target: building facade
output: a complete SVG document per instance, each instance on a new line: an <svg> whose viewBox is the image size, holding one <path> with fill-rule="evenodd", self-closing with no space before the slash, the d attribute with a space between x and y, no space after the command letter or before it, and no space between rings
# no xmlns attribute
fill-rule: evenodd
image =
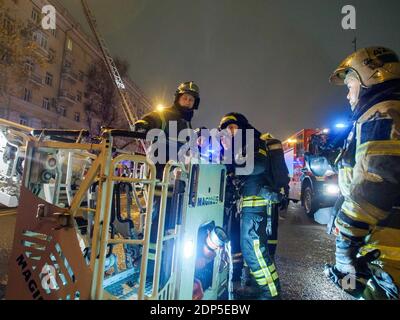
<svg viewBox="0 0 400 320"><path fill-rule="evenodd" d="M91 65L98 62L101 58L100 52L95 43L84 31L58 0L3 0L5 5L9 10L7 14L3 19L29 21L40 24L43 16L42 7L47 4L53 5L56 9L56 30L45 30L41 28L34 33L33 39L36 43L39 51L48 62L43 66L34 65L28 61L25 67L29 69L29 78L6 99L0 99L0 117L18 123L35 128L83 129L87 127L87 117L84 106L85 100L89 95L86 91L87 75L88 70ZM138 116L148 112L153 108L151 102L131 79L124 79ZM118 114L116 123L112 127L126 127L127 123L121 110ZM1 26L6 25L7 21L1 21Z"/></svg>

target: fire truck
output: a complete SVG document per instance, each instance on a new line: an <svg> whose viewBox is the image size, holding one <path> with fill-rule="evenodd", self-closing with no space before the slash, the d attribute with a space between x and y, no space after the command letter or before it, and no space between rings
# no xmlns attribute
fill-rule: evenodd
<svg viewBox="0 0 400 320"><path fill-rule="evenodd" d="M338 132L333 129L303 129L292 136L283 142L283 146L285 154L285 160L289 171L290 179L290 186L289 199L295 202L300 202L303 207L306 214L311 217L318 209L326 207L333 206L340 193L338 185L338 176L334 166L334 161L339 153L338 142L337 143Z"/></svg>
<svg viewBox="0 0 400 320"><path fill-rule="evenodd" d="M5 207L14 208L18 206L19 190L22 177L26 143L33 138L29 132L34 129L3 119L0 119L0 207Z"/></svg>

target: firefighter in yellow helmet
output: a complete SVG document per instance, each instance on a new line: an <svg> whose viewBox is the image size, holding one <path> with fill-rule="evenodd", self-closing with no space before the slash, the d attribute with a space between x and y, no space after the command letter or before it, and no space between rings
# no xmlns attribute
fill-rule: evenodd
<svg viewBox="0 0 400 320"><path fill-rule="evenodd" d="M367 299L399 299L398 287L400 283L400 64L398 56L392 50L381 47L371 47L357 51L345 59L330 77L331 83L348 87L348 98L353 113L352 118L354 125L346 141L344 149L338 159L339 169L339 184L344 200L335 221L336 237L336 265L326 266L325 274L344 290L355 296Z"/></svg>

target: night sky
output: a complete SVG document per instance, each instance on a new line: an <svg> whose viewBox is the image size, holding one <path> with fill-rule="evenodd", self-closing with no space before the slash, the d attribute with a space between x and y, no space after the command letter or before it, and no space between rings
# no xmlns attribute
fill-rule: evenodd
<svg viewBox="0 0 400 320"><path fill-rule="evenodd" d="M349 111L344 87L331 86L328 81L331 72L353 49L352 39L357 35L359 47L375 45L387 46L400 53L400 0L369 0L347 1L319 0L150 0L88 0L112 54L130 61L130 76L154 103L170 104L178 82L192 80L200 85L202 102L199 110L194 119L194 126L216 127L222 115L231 111L243 112L260 131L270 132L282 140L304 127L326 127L348 117ZM343 30L341 8L349 3L357 8L357 30ZM88 29L79 0L60 0L87 31Z"/></svg>

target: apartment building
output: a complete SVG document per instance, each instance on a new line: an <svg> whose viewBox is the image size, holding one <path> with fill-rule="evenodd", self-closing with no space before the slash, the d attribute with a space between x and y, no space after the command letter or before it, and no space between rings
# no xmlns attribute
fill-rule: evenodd
<svg viewBox="0 0 400 320"><path fill-rule="evenodd" d="M49 63L42 67L28 61L25 66L29 71L30 75L24 85L17 88L16 93L0 101L0 117L35 128L49 128L78 129L87 127L87 117L85 113L84 102L88 95L86 91L87 73L90 66L101 58L99 50L93 40L87 35L58 0L5 0L5 6L10 9L5 21L1 21L1 26L4 26L16 19L23 21L29 21L40 23L42 16L42 7L47 4L53 5L57 10L56 30L45 30L41 28L34 35L34 39L37 43L39 52ZM125 79L133 103L137 108L136 113L140 116L152 109L152 104L136 84L131 79ZM114 127L127 126L122 110L118 114ZM102 122L98 119L98 123Z"/></svg>

